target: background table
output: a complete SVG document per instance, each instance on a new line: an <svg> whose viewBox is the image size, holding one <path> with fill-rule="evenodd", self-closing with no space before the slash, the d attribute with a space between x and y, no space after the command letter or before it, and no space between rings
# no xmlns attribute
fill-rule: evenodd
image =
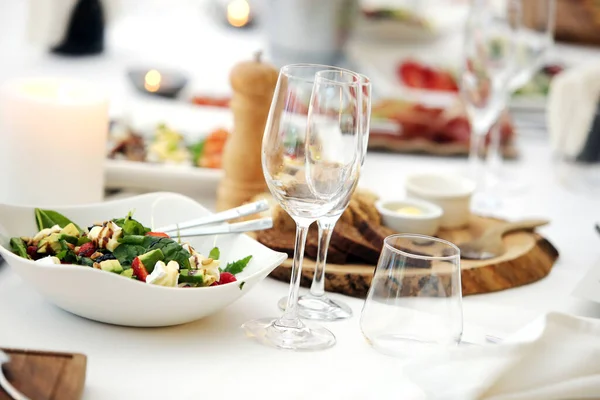
<svg viewBox="0 0 600 400"><path fill-rule="evenodd" d="M20 280L5 264L0 269L0 343L3 347L30 348L85 353L89 358L85 399L125 399L278 398L417 399L424 398L420 390L402 377L401 367L406 360L390 358L373 351L362 337L358 323L363 300L332 295L347 302L356 314L351 320L324 324L337 336L338 344L330 350L313 353L291 353L264 347L244 337L238 326L246 320L280 314L275 304L287 291L287 284L268 279L241 300L217 315L184 326L155 329L134 329L100 324L77 317L52 306ZM220 26L201 13L197 2L183 1L172 7L175 2L155 1L143 9L140 1L123 1L127 9L110 30L107 52L101 56L81 59L55 57L25 45L24 34L25 2L3 2L0 11L0 79L26 75L46 74L87 78L103 85L111 94L113 111L117 112L131 102L141 101L126 80L125 68L134 65L177 65L187 70L194 80L190 90L223 92L228 90L227 77L231 64L248 57L263 43L260 34L235 32ZM593 230L593 223L599 219L600 201L565 189L557 183L549 143L543 135L520 137L521 160L508 164L509 171L517 172L531 183L527 190L506 200L503 212L511 218L528 217L548 217L553 223L539 230L560 250L560 259L548 277L535 284L498 293L468 297L464 300L466 340L481 341L483 333L504 337L547 311L556 310L600 318L600 305L577 299L571 294L575 285L592 265L600 264L600 239ZM360 186L373 190L385 198L402 197L403 176L412 171L465 168L465 160L391 154L369 153ZM575 51L579 56L592 57L597 53ZM386 51L383 46L369 46L369 51ZM361 43L352 43L354 53L360 50ZM214 199L203 199L209 206Z"/></svg>

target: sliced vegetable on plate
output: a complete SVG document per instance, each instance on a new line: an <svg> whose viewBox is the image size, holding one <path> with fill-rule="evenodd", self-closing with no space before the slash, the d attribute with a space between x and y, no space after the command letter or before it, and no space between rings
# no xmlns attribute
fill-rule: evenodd
<svg viewBox="0 0 600 400"><path fill-rule="evenodd" d="M130 161L146 162L156 164L164 164L194 166L202 168L220 169L223 150L229 135L228 129L220 128L213 129L208 135L197 140L192 140L166 124L162 123L157 125L155 132L151 138L136 132L129 128L115 127L111 132L110 138L111 146L107 156L111 159L124 159Z"/></svg>
<svg viewBox="0 0 600 400"><path fill-rule="evenodd" d="M206 168L221 168L222 164L222 156L225 144L229 136L229 132L224 129L216 129L208 135L208 137L191 147L194 157L193 162L195 166Z"/></svg>
<svg viewBox="0 0 600 400"><path fill-rule="evenodd" d="M452 71L434 67L425 64L414 60L409 59L400 63L397 68L397 73L398 77L403 84L410 88L443 91L454 92L458 92L458 87L456 82L456 78Z"/></svg>

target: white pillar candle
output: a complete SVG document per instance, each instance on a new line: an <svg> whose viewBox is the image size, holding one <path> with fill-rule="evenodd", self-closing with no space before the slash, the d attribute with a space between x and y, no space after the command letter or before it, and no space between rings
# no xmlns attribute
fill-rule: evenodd
<svg viewBox="0 0 600 400"><path fill-rule="evenodd" d="M53 78L12 80L0 88L0 202L14 204L51 206L80 204L101 201L103 197L104 177L104 166L108 128L108 101L101 91L88 83L72 80Z"/></svg>

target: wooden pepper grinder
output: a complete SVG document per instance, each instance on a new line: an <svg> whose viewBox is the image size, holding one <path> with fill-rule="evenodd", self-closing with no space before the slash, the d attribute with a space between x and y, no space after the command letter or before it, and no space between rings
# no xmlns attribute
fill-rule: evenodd
<svg viewBox="0 0 600 400"><path fill-rule="evenodd" d="M261 53L259 52L252 61L241 62L234 67L230 74L230 83L233 90L233 94L230 104L234 119L233 131L224 148L222 163L225 175L219 185L217 193L217 212L241 205L257 194L267 190L266 184L262 170L261 155L262 138L278 76L278 71L271 65L261 62Z"/></svg>

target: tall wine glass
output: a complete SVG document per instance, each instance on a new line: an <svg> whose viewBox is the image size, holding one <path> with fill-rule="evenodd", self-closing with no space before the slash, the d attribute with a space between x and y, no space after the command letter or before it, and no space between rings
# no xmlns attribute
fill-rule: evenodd
<svg viewBox="0 0 600 400"><path fill-rule="evenodd" d="M263 343L280 348L296 350L316 350L330 347L335 344L335 337L331 332L321 327L309 327L299 319L297 305L302 264L306 237L310 224L325 216L340 203L351 196L357 184L362 158L363 140L361 134L365 111L362 106L361 78L351 71L322 65L295 64L282 67L280 72L263 138L262 155L263 170L268 187L276 201L296 222L296 239L290 286L286 309L281 317L253 320L242 325L246 333ZM305 99L309 99L307 108Z"/></svg>
<svg viewBox="0 0 600 400"><path fill-rule="evenodd" d="M469 174L477 183L478 192L474 198L476 211L484 211L494 207L493 200L486 191L487 175L485 159L486 153L486 136L490 129L498 119L507 102L508 84L514 70L516 43L520 5L520 0L471 0L471 8L466 26L463 64L460 76L460 92L470 120L472 132L469 158L470 170Z"/></svg>
<svg viewBox="0 0 600 400"><path fill-rule="evenodd" d="M313 278L309 293L300 296L298 300L298 312L301 318L320 320L332 320L349 318L353 315L351 308L343 302L330 299L325 293L325 274L327 254L331 237L336 224L349 203L351 197L344 197L328 214L317 221L318 227L318 247ZM363 139L362 156L361 166L363 167L368 145L371 107L371 83L368 77L360 75L363 94L362 99L365 115L363 119L361 135ZM288 298L284 297L278 303L280 309L285 310Z"/></svg>
<svg viewBox="0 0 600 400"><path fill-rule="evenodd" d="M520 0L521 11L519 14L520 19L517 43L516 64L515 70L509 82L509 91L512 93L526 85L543 66L554 43L554 34L556 11L556 0ZM523 7L524 2L527 2L527 13Z"/></svg>
<svg viewBox="0 0 600 400"><path fill-rule="evenodd" d="M515 68L514 73L509 81L509 96L525 86L540 70L548 60L548 55L554 44L554 35L556 12L556 0L522 0L517 43ZM527 186L521 175L509 174L504 170L501 143L501 127L497 122L492 129L488 160L492 174L498 185L500 185L498 193L512 192ZM527 8L523 7L527 1Z"/></svg>

